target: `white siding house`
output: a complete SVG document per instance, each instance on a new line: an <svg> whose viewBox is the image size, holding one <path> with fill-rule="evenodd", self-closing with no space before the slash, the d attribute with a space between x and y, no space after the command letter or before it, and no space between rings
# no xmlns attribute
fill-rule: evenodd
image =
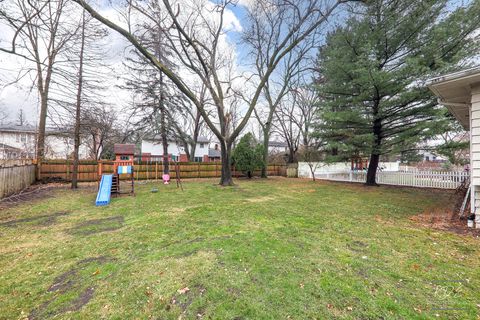
<svg viewBox="0 0 480 320"><path fill-rule="evenodd" d="M286 153L287 151L288 146L285 142L273 141L269 141L268 146L268 150L269 154L271 154Z"/></svg>
<svg viewBox="0 0 480 320"><path fill-rule="evenodd" d="M37 133L36 128L30 125L4 124L0 126L0 158L5 159L31 159L35 158ZM50 159L62 159L71 158L73 150L73 140L69 134L55 129L48 129L46 133L45 148L45 158ZM82 144L80 148L80 159L87 159L89 156L89 152L85 144Z"/></svg>
<svg viewBox="0 0 480 320"><path fill-rule="evenodd" d="M471 188L471 213L475 214L475 218L476 228L480 228L480 67L474 68L438 77L431 80L429 87L439 99L439 103L445 105L450 111L460 122L466 130L470 130L470 148Z"/></svg>
<svg viewBox="0 0 480 320"><path fill-rule="evenodd" d="M142 158L144 155L148 155L152 157L161 157L163 154L163 147L159 135L154 137L148 137L142 140L141 148ZM195 152L195 162L206 162L209 155L209 140L204 137L199 137L196 147ZM172 160L180 161L182 162L187 161L184 147L177 142L173 140L169 140L168 145L168 153L172 158Z"/></svg>

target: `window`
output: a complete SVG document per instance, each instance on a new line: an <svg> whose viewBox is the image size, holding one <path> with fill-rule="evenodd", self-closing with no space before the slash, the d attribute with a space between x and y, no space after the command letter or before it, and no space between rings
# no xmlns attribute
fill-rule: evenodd
<svg viewBox="0 0 480 320"><path fill-rule="evenodd" d="M429 156L426 156L425 159L425 161L430 161L430 160Z"/></svg>
<svg viewBox="0 0 480 320"><path fill-rule="evenodd" d="M120 160L130 160L130 156L128 156L122 155L124 156L120 156Z"/></svg>
<svg viewBox="0 0 480 320"><path fill-rule="evenodd" d="M25 143L27 139L27 135L24 133L22 133L21 136L21 140L24 144Z"/></svg>
<svg viewBox="0 0 480 320"><path fill-rule="evenodd" d="M203 158L202 160L202 157L194 157L194 162L202 162Z"/></svg>
<svg viewBox="0 0 480 320"><path fill-rule="evenodd" d="M205 146L205 144L204 143L200 143L200 148L204 148Z"/></svg>
<svg viewBox="0 0 480 320"><path fill-rule="evenodd" d="M16 142L20 142L20 135L18 132L16 135Z"/></svg>
<svg viewBox="0 0 480 320"><path fill-rule="evenodd" d="M178 157L176 155L172 155L171 158L173 161L177 161Z"/></svg>

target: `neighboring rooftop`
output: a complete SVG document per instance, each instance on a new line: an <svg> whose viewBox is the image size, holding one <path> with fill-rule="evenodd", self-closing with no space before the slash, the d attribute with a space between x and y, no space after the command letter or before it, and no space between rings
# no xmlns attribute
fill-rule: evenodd
<svg viewBox="0 0 480 320"><path fill-rule="evenodd" d="M155 135L146 136L144 139L144 140L149 141L155 141L160 143L162 138L161 137L159 134ZM210 141L207 137L203 136L199 136L197 140L197 143L209 143ZM177 139L173 138L174 137L169 137L168 140L170 142L177 142Z"/></svg>
<svg viewBox="0 0 480 320"><path fill-rule="evenodd" d="M4 124L0 124L0 132L22 133L27 133L36 134L37 132L37 127L29 124L27 123L23 125L19 125L14 123L2 123ZM69 134L71 131L67 129L63 129L52 127L48 127L50 128L46 128L46 134L54 135L59 134Z"/></svg>
<svg viewBox="0 0 480 320"><path fill-rule="evenodd" d="M21 151L21 149L11 146L1 143L0 144L0 150L6 150L17 151Z"/></svg>
<svg viewBox="0 0 480 320"><path fill-rule="evenodd" d="M20 125L12 123L7 123L5 124L0 124L0 131L3 132L13 132L32 133L36 133L36 127L29 124Z"/></svg>
<svg viewBox="0 0 480 320"><path fill-rule="evenodd" d="M273 141L269 141L268 146L271 147L286 148L288 146L285 142Z"/></svg>
<svg viewBox="0 0 480 320"><path fill-rule="evenodd" d="M209 149L208 152L208 157L211 158L221 158L221 154L220 150L214 149Z"/></svg>
<svg viewBox="0 0 480 320"><path fill-rule="evenodd" d="M114 144L114 153L117 154L130 155L134 155L135 151L135 145L133 144Z"/></svg>

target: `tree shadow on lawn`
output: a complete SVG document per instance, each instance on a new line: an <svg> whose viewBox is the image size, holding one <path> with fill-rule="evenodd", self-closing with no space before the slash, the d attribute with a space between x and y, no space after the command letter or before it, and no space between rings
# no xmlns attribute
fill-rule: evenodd
<svg viewBox="0 0 480 320"><path fill-rule="evenodd" d="M0 227L11 227L9 228L17 227L20 225L26 224L34 221L34 225L43 227L52 225L56 222L58 217L65 216L69 214L68 212L55 212L57 213L40 215L27 218L12 220L1 223L0 222Z"/></svg>
<svg viewBox="0 0 480 320"><path fill-rule="evenodd" d="M105 256L86 258L80 261L72 268L56 277L51 285L47 290L47 294L52 295L49 299L42 303L36 308L32 310L28 318L29 320L38 319L44 319L53 317L70 312L78 311L93 298L95 291L95 281L100 274L104 280L106 275L101 275L99 267L114 260Z"/></svg>
<svg viewBox="0 0 480 320"><path fill-rule="evenodd" d="M113 216L106 218L89 220L78 224L75 226L67 230L67 233L77 236L85 236L105 232L114 231L119 229L124 226L124 216Z"/></svg>

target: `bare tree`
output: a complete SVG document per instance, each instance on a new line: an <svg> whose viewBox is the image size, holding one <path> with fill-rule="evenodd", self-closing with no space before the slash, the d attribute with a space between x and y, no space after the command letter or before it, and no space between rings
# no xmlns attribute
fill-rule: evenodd
<svg viewBox="0 0 480 320"><path fill-rule="evenodd" d="M83 0L73 0L80 4L98 20L123 35L142 54L177 86L182 93L192 101L209 127L220 142L222 161L221 185L233 185L230 165L232 144L246 125L271 74L289 53L301 43L325 21L335 8L344 1L313 0L269 1L273 11L280 9L285 12L282 33L268 57L269 63L264 73L258 80L243 117L236 127L232 130L232 112L228 107L233 96L232 87L237 76L234 69L233 54L221 46L226 37L225 14L235 2L231 0L226 0L214 3L207 1L174 2L163 0L163 5L169 17L167 23L173 27L173 31L168 33L166 39L182 65L188 72L181 73L173 70L157 59L154 53L148 50L134 34L105 18ZM191 88L189 78L193 77L206 86L209 96L214 106L215 113L211 115ZM128 9L134 10L145 19L153 19L146 5L132 0ZM252 10L247 10L248 22L252 26ZM253 26L245 29L251 32L260 32Z"/></svg>
<svg viewBox="0 0 480 320"><path fill-rule="evenodd" d="M105 106L97 106L90 108L90 112L82 114L82 134L85 138L90 140L88 147L90 153L90 157L96 160L113 157L113 147L115 142L119 142L123 143L126 141L126 137L130 135L130 131L128 129L123 131L118 127L117 118L114 112Z"/></svg>
<svg viewBox="0 0 480 320"><path fill-rule="evenodd" d="M311 84L305 84L303 85L292 89L293 93L296 97L294 100L295 102L295 106L298 111L299 117L293 117L292 120L299 129L301 137L301 144L305 146L311 146L315 137L313 135L314 125L318 125L319 113L321 109L321 98Z"/></svg>
<svg viewBox="0 0 480 320"><path fill-rule="evenodd" d="M297 123L301 123L303 119L302 115L298 113L295 100L297 97L290 91L287 99L284 99L278 106L275 111L275 121L273 122L274 132L280 136L284 140L287 145L288 151L288 156L287 163L293 163L296 159L296 154L299 148L301 136L301 132Z"/></svg>
<svg viewBox="0 0 480 320"><path fill-rule="evenodd" d="M193 162L195 158L196 146L200 135L206 135L205 122L196 108L191 103L191 102L182 95L176 99L176 103L174 103L174 112L169 111L169 120L172 124L173 128L173 136L183 147L189 161ZM203 85L200 89L204 94L200 93L200 101L204 103L206 89Z"/></svg>
<svg viewBox="0 0 480 320"><path fill-rule="evenodd" d="M0 51L19 56L32 63L33 67L25 72L35 72L36 86L39 94L40 106L40 111L37 140L36 157L41 160L44 156L45 140L45 134L48 106L50 87L54 71L54 66L58 57L62 52L76 30L66 30L63 23L68 19L64 16L69 2L65 0L14 0L16 1L3 2L0 7L0 18L13 32L9 48L0 47Z"/></svg>
<svg viewBox="0 0 480 320"><path fill-rule="evenodd" d="M17 114L17 122L19 126L23 126L24 125L26 121L25 122L25 117L23 109L20 109L18 113Z"/></svg>
<svg viewBox="0 0 480 320"><path fill-rule="evenodd" d="M313 63L312 59L309 55L315 47L317 30L315 30L292 50L288 53L266 82L263 91L264 103L259 105L254 110L254 115L258 122L262 132L263 150L263 163L261 176L267 178L268 150L268 146L272 130L275 112L279 105L286 96L291 88L297 86L296 82L305 74L310 71L310 67ZM256 1L251 8L249 18L252 20L251 29L244 34L244 41L248 43L251 48L250 54L255 62L256 75L260 78L267 72L271 61L272 51L277 48L278 42L282 40L282 32L289 24L287 15L290 14L288 7L282 6L280 1ZM275 4L276 10L272 10L272 4Z"/></svg>

